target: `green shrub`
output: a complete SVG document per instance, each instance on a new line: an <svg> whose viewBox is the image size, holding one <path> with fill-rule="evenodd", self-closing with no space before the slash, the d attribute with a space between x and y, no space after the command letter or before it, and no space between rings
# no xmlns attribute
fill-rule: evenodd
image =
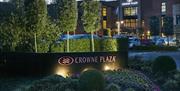
<svg viewBox="0 0 180 91"><path fill-rule="evenodd" d="M133 70L128 70L122 69L124 70L114 71L106 71L105 74L106 84L113 83L118 85L121 86L121 90L124 91L126 90L124 89L131 88L132 88L138 91L153 91L153 90L155 86L153 82L146 76L140 72Z"/></svg>
<svg viewBox="0 0 180 91"><path fill-rule="evenodd" d="M60 42L60 43L53 44L50 46L50 50L48 51L53 52L64 52L65 51L64 47L65 49L64 44L64 42Z"/></svg>
<svg viewBox="0 0 180 91"><path fill-rule="evenodd" d="M162 86L163 91L179 91L180 87L180 72L179 71L175 71L174 76L173 74L169 75L171 76L167 78L169 79L165 78L162 80L166 80L165 81Z"/></svg>
<svg viewBox="0 0 180 91"><path fill-rule="evenodd" d="M124 91L137 91L132 88L128 88Z"/></svg>
<svg viewBox="0 0 180 91"><path fill-rule="evenodd" d="M57 75L51 75L53 76L49 76L42 79L36 81L31 84L31 85L24 88L25 90L22 91L77 91L78 83L79 81L75 79L65 78L62 77Z"/></svg>
<svg viewBox="0 0 180 91"><path fill-rule="evenodd" d="M128 49L128 40L124 38L120 39L106 38L108 39L96 39L94 40L95 52L104 52L119 51L127 51ZM90 52L91 50L91 44L90 39L75 39L77 40L71 39L69 43L70 43L70 52ZM51 45L50 50L50 52L65 52L66 48L66 41L60 41L60 43L58 43Z"/></svg>
<svg viewBox="0 0 180 91"><path fill-rule="evenodd" d="M121 91L119 86L116 84L112 83L108 85L105 89L105 91Z"/></svg>
<svg viewBox="0 0 180 91"><path fill-rule="evenodd" d="M91 46L90 42L91 44L90 39L79 39L75 40L70 40L69 44L70 42L70 49L69 47L70 51L71 52L90 52L91 50ZM65 46L65 48L66 48L66 47Z"/></svg>
<svg viewBox="0 0 180 91"><path fill-rule="evenodd" d="M150 60L144 61L141 56L136 56L133 58L129 58L128 62L128 66L130 69L137 70L142 72L148 76L151 76L152 74L152 65L153 61Z"/></svg>
<svg viewBox="0 0 180 91"><path fill-rule="evenodd" d="M108 38L110 39L105 39L101 41L102 50L100 50L104 52L109 51L117 51L117 43L115 39L112 39Z"/></svg>
<svg viewBox="0 0 180 91"><path fill-rule="evenodd" d="M173 58L169 56L159 56L158 59L157 57L153 63L152 68L153 73L161 73L165 74L169 72L170 71L176 70L176 64Z"/></svg>
<svg viewBox="0 0 180 91"><path fill-rule="evenodd" d="M90 69L92 70L88 70L82 73L79 80L80 87L80 91L103 91L104 87L104 83L105 83L103 74L100 72L96 70Z"/></svg>

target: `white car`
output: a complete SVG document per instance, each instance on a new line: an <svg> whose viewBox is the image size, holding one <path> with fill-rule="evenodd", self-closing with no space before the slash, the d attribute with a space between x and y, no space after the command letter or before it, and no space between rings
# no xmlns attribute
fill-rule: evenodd
<svg viewBox="0 0 180 91"><path fill-rule="evenodd" d="M168 38L170 39L166 38L165 39L165 45L168 45L169 43L169 46L176 46L176 43L178 41L174 38Z"/></svg>
<svg viewBox="0 0 180 91"><path fill-rule="evenodd" d="M117 35L119 34L115 35L111 38L127 38L127 36L121 34Z"/></svg>
<svg viewBox="0 0 180 91"><path fill-rule="evenodd" d="M69 35L69 39L86 39L91 38L91 34L77 34L73 35ZM65 35L61 35L59 39L60 41L67 40L68 36L67 34L63 34ZM98 39L100 37L96 35L93 35L94 40L95 39Z"/></svg>
<svg viewBox="0 0 180 91"><path fill-rule="evenodd" d="M141 44L140 39L133 37L135 38L129 38L129 48L132 48L136 46L140 46Z"/></svg>
<svg viewBox="0 0 180 91"><path fill-rule="evenodd" d="M164 46L165 44L165 39L163 38L161 38L157 40L155 44L155 45L160 46Z"/></svg>
<svg viewBox="0 0 180 91"><path fill-rule="evenodd" d="M159 46L176 46L177 42L178 41L174 38L161 38L157 40L155 44Z"/></svg>

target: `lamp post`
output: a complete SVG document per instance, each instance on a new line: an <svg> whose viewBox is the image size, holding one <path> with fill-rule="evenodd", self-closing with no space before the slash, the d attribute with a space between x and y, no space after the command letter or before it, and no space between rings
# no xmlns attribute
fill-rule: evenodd
<svg viewBox="0 0 180 91"><path fill-rule="evenodd" d="M118 31L118 35L120 35L121 29L120 30L121 26L120 14L121 4L121 0L118 0L118 4L119 2L118 7L118 19L116 23L117 25Z"/></svg>
<svg viewBox="0 0 180 91"><path fill-rule="evenodd" d="M116 22L118 30L118 34L119 36L122 31L121 30L121 25L125 24L124 23L123 19L122 21L118 21Z"/></svg>
<svg viewBox="0 0 180 91"><path fill-rule="evenodd" d="M118 21L116 22L118 31L117 30L119 36L120 34L120 22Z"/></svg>

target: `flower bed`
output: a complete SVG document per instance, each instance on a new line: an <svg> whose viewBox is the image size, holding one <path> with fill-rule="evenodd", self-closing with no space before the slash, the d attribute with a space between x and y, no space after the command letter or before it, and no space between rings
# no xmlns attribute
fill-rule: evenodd
<svg viewBox="0 0 180 91"><path fill-rule="evenodd" d="M106 88L109 85L113 83L113 84L118 85L121 91L125 91L129 89L133 89L135 91L158 91L158 88L150 79L140 72L132 70L120 70L116 71L108 71L104 72L105 82L105 86L104 91L107 91ZM53 76L46 77L40 80L38 80L32 83L30 86L23 88L23 91L79 91L79 77L74 78L74 77L67 78L63 78L63 77L57 75L53 75Z"/></svg>

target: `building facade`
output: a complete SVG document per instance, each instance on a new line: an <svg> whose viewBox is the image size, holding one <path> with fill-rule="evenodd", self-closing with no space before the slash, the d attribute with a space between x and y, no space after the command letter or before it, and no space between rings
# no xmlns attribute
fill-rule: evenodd
<svg viewBox="0 0 180 91"><path fill-rule="evenodd" d="M163 33L163 19L165 16L169 16L174 18L174 22L180 23L179 22L178 10L174 10L174 12L173 11L173 5L175 5L174 7L177 7L174 9L178 9L180 7L176 4L180 4L180 0L116 0L118 1L106 2L102 3L103 7L102 8L102 15L105 10L107 11L107 16L105 17L110 17L110 19L107 18L107 24L104 23L106 22L102 22L103 29L104 28L108 28L113 29L112 25L112 24L116 25L115 29L114 30L118 31L122 33L135 34L141 34L148 35L149 31L150 31L149 24L150 17L155 16L159 18L160 24L159 29L160 33ZM172 15L175 13L176 14L177 12L177 15L176 16ZM103 8L106 7L108 8L106 9ZM113 14L111 13L112 11L113 13ZM115 24L113 23L116 22ZM102 17L104 17L103 15ZM114 4L111 4L112 3Z"/></svg>
<svg viewBox="0 0 180 91"><path fill-rule="evenodd" d="M180 46L180 4L176 4L174 5L173 6L173 13L174 23L174 27L176 38L179 42L178 41L178 46Z"/></svg>

